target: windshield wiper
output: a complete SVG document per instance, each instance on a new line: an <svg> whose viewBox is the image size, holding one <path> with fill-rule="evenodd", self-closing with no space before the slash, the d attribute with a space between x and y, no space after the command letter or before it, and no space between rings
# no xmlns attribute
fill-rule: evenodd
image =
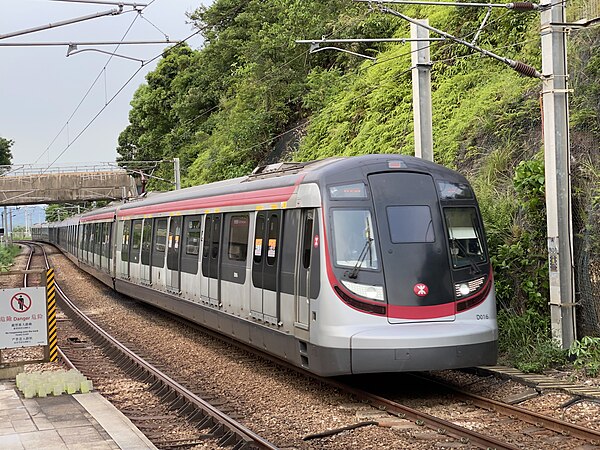
<svg viewBox="0 0 600 450"><path fill-rule="evenodd" d="M481 270L473 261L468 255L468 251L467 250L459 240L455 238L450 239L458 246L460 250L462 250L465 255L465 258L468 262L471 267L473 272L475 273L479 273L482 271Z"/></svg>
<svg viewBox="0 0 600 450"><path fill-rule="evenodd" d="M370 246L374 239L369 237L368 236L362 250L356 263L352 270L347 274L348 278L352 279L356 279L361 266L365 259L367 255L367 253L371 254Z"/></svg>

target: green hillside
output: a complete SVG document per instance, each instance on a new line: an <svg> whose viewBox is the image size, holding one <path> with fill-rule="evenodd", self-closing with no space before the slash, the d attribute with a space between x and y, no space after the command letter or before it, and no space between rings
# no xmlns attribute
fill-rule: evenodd
<svg viewBox="0 0 600 450"><path fill-rule="evenodd" d="M310 160L336 155L355 155L367 153L414 153L410 44L345 44L346 49L378 58L375 63L342 52L326 51L309 54L307 46L295 44L296 39L318 38L409 37L409 23L348 0L216 0L211 7L198 9L191 17L207 39L204 47L197 52L184 45L172 48L134 95L129 126L120 134L118 150L121 160L157 160L181 157L184 185L189 186L247 174L258 164L280 160ZM488 241L494 264L504 352L509 361L527 370L536 370L562 357L550 342L549 325L540 98L541 80L523 77L502 64L449 41L431 44L433 99L434 150L435 161L463 172L475 186L485 219ZM589 155L600 129L598 118L600 56L597 29L575 35L570 55L577 69L573 119L574 135L586 137L580 155ZM514 12L494 9L476 44L504 56L541 68L539 14ZM397 6L403 13L416 18L429 18L431 25L469 41L473 39L487 10L483 8ZM600 163L592 159L587 166L575 165L592 185L598 178ZM173 179L167 165L154 174L164 179ZM594 194L582 196L582 204L594 205ZM168 185L154 180L150 187L168 189Z"/></svg>

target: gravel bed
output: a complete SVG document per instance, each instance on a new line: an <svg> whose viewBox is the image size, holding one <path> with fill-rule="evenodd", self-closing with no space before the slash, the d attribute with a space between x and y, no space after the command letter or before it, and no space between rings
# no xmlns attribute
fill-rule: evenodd
<svg viewBox="0 0 600 450"><path fill-rule="evenodd" d="M472 447L405 420L390 420L391 416L356 402L349 396L217 340L160 316L147 307L122 297L81 271L65 257L55 254L51 258L59 282L76 303L109 331L140 348L154 360L160 360L169 373L179 373L178 378L189 379L188 388L196 387L216 398L225 398L235 406L237 418L249 428L285 449L352 449L409 448L413 449L468 448ZM500 435L511 436L525 448L548 448L551 441L554 448L595 448L577 444L569 445L562 436L544 439L543 432L506 417L485 418L480 410L469 405L441 405L434 400L422 399L413 406L425 407L425 411L471 429L495 428ZM565 409L559 407L572 397L566 394L539 396L520 405L537 411L597 429L600 405L588 402L575 404ZM470 390L501 401L528 388L511 381L485 379L454 371L445 371L462 380L459 384L469 386ZM369 426L310 441L302 441L304 436L373 419L387 427ZM136 386L124 386L111 394L126 404L140 396ZM560 371L555 375L559 379L574 379L573 372ZM530 436L531 446L523 444L522 435ZM214 448L214 444L208 442L194 448ZM583 379L588 384L597 384L598 379ZM13 285L21 285L18 278Z"/></svg>
<svg viewBox="0 0 600 450"><path fill-rule="evenodd" d="M192 390L200 389L211 397L225 399L235 407L235 416L247 427L284 449L362 449L407 448L413 449L472 448L450 438L403 420L394 419L386 413L356 402L349 396L336 390L189 328L173 322L142 305L124 298L81 272L66 258L53 256L52 261L58 281L74 302L109 332L143 350L152 360L160 361L169 374L178 374L176 378L189 380L188 387ZM304 436L354 424L375 418L390 426L370 426L340 433L330 437L303 441ZM210 443L196 448L212 448Z"/></svg>

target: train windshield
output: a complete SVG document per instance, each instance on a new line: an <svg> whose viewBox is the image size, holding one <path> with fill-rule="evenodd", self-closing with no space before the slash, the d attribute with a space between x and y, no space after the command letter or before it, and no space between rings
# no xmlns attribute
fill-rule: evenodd
<svg viewBox="0 0 600 450"><path fill-rule="evenodd" d="M355 210L335 209L333 212L333 226L335 259L336 265L342 266L371 269L378 269L378 262L373 224L370 211L366 210Z"/></svg>
<svg viewBox="0 0 600 450"><path fill-rule="evenodd" d="M482 241L482 231L475 208L471 207L444 208L444 213L447 225L450 251L453 265L454 268L461 268L470 265L472 266L478 263L485 262L486 258Z"/></svg>

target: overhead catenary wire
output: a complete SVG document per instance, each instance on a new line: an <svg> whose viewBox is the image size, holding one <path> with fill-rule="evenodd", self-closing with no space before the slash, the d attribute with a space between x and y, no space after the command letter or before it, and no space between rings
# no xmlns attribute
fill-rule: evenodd
<svg viewBox="0 0 600 450"><path fill-rule="evenodd" d="M108 101L87 124L59 154L48 166L47 169L51 168L69 149L85 132L114 100L146 65L154 61L160 57L168 53L188 40L200 33L200 29L190 35L179 43L150 59L143 62L140 66L120 88L116 92Z"/></svg>
<svg viewBox="0 0 600 450"><path fill-rule="evenodd" d="M111 54L104 64L104 65L76 107L63 126L56 135L51 142L41 154L37 158L34 162L34 164L38 163L43 156L48 153L50 149L68 125L89 95L96 84L103 75L106 69L112 60L113 56ZM120 41L121 43L126 38L139 16L138 13L128 27ZM114 50L117 51L120 45L120 42Z"/></svg>

